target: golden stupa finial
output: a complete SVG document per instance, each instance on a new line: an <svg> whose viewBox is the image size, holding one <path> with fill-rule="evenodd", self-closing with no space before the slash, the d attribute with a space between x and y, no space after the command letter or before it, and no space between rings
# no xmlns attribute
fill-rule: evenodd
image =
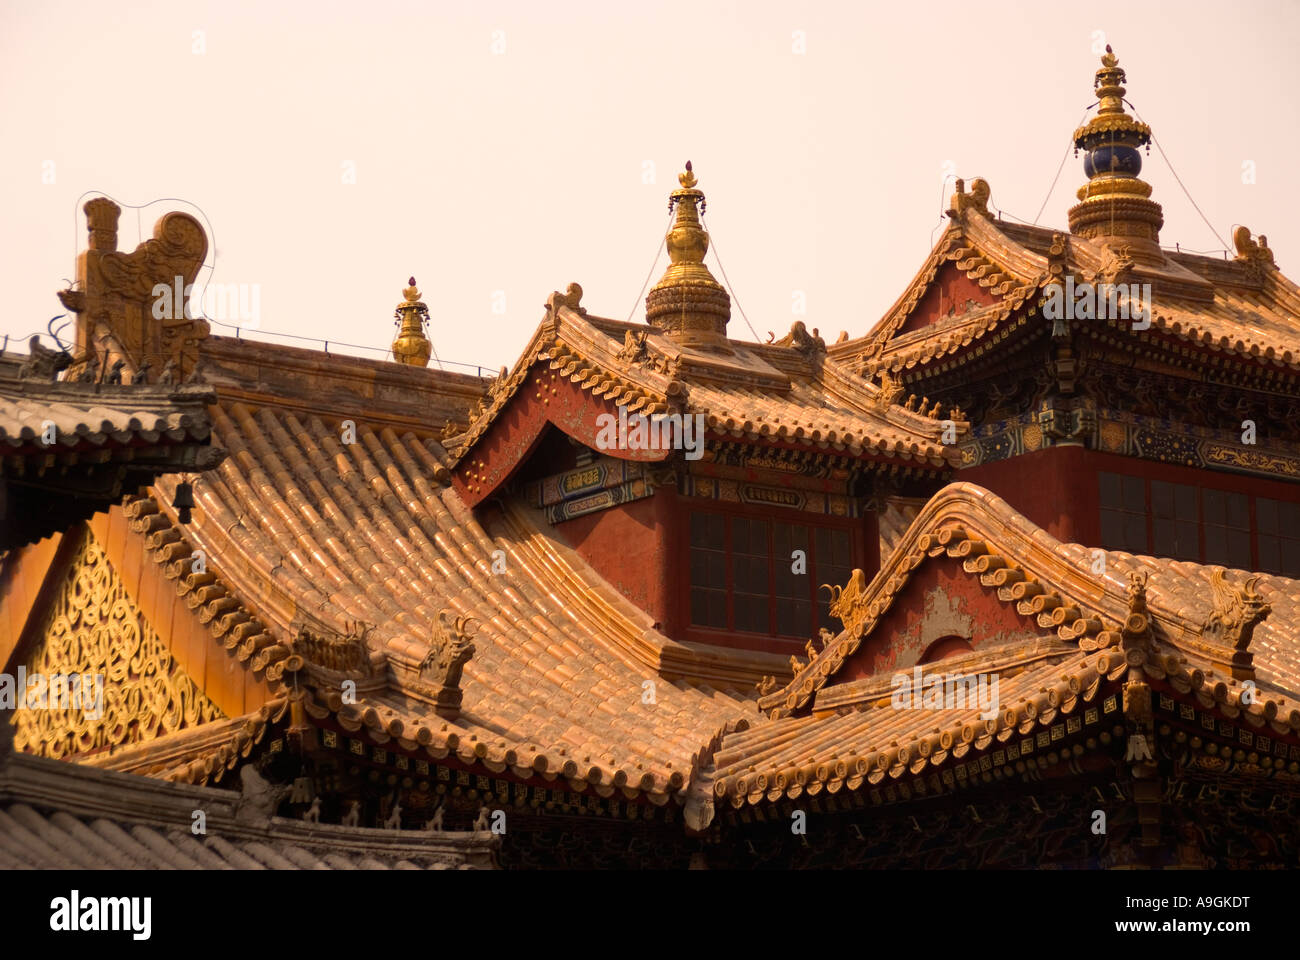
<svg viewBox="0 0 1300 960"><path fill-rule="evenodd" d="M399 331L391 346L395 362L411 365L427 366L431 353L431 344L423 331L428 318L427 306L419 299L421 295L413 275L403 292L404 300L395 310L395 317L400 325Z"/></svg>
<svg viewBox="0 0 1300 960"><path fill-rule="evenodd" d="M1098 112L1074 133L1075 151L1084 150L1084 168L1089 180L1077 193L1080 202L1069 211L1070 233L1090 239L1121 241L1130 246L1135 259L1154 263L1164 259L1159 250L1159 230L1163 223L1161 205L1149 199L1152 187L1138 177L1142 167L1141 147L1149 149L1151 131L1148 125L1129 115L1125 109L1126 75L1111 47L1107 45L1094 79L1094 93L1098 101Z"/></svg>
<svg viewBox="0 0 1300 960"><path fill-rule="evenodd" d="M688 160L684 171L678 175L680 187L669 195L669 211L675 213L675 222L665 238L672 263L646 297L646 322L682 344L700 344L717 343L726 339L726 328L730 315L730 297L703 263L709 244L709 236L699 218L706 208L705 196L697 187L698 181Z"/></svg>

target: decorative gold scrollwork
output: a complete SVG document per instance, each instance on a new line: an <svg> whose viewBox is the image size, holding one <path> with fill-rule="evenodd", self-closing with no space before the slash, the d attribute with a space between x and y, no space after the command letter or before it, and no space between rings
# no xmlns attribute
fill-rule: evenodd
<svg viewBox="0 0 1300 960"><path fill-rule="evenodd" d="M48 702L47 707L14 711L15 746L25 752L56 758L145 741L226 716L179 667L169 650L125 592L125 588L95 538L86 530L44 616L37 646L26 664L27 676L102 676L102 701L98 717L88 696L81 704Z"/></svg>

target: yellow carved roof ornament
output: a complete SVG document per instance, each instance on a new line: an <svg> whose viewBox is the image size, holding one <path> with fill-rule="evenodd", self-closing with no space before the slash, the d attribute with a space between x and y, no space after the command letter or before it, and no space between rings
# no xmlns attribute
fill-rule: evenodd
<svg viewBox="0 0 1300 960"><path fill-rule="evenodd" d="M411 365L427 366L431 353L431 343L425 335L424 328L428 320L427 306L421 301L415 278L411 276L408 287L403 290L404 298L396 309L395 316L400 326L398 334L391 345L395 362Z"/></svg>
<svg viewBox="0 0 1300 960"><path fill-rule="evenodd" d="M646 299L646 322L682 345L703 345L719 343L726 340L726 329L730 316L730 297L703 263L709 244L709 236L701 224L700 215L706 208L705 196L697 187L698 181L688 160L684 173L678 175L680 187L669 195L669 212L675 212L675 222L665 237L671 263L663 276L649 292Z"/></svg>
<svg viewBox="0 0 1300 960"><path fill-rule="evenodd" d="M1151 186L1137 177L1142 167L1141 147L1150 148L1151 127L1126 113L1124 100L1126 76L1109 44L1095 76L1094 91L1098 99L1098 113L1074 132L1075 152L1084 151L1084 168L1089 180L1077 193L1080 203L1069 210L1070 231L1073 235L1109 242L1113 237L1130 245L1133 259L1150 263L1160 263L1159 231L1164 222L1160 205L1150 199Z"/></svg>

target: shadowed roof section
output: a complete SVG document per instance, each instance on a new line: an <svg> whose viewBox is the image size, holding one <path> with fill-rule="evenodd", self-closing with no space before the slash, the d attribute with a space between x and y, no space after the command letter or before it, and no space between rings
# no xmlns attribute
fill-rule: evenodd
<svg viewBox="0 0 1300 960"><path fill-rule="evenodd" d="M172 783L21 754L0 755L0 869L131 870L217 869L222 870L307 869L462 869L493 866L499 840L486 833L401 831L313 823L249 813L244 796L235 791ZM204 812L204 833L193 833L195 810Z"/></svg>
<svg viewBox="0 0 1300 960"><path fill-rule="evenodd" d="M118 385L19 379L9 364L0 365L0 481L4 495L0 502L0 550L20 546L61 530L149 484L164 473L205 471L220 462L225 452L210 443L211 424L205 407L217 396L211 387L191 385Z"/></svg>

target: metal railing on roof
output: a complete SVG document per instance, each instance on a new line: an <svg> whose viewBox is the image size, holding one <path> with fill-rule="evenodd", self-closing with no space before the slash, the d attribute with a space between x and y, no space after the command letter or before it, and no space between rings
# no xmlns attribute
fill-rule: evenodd
<svg viewBox="0 0 1300 960"><path fill-rule="evenodd" d="M324 352L329 353L331 345L379 354L381 358L392 359L391 347L384 348L347 342L258 329L249 329L206 318L207 322L231 329L236 339L257 342L249 334L271 337L281 337L294 340L321 344ZM477 376L495 376L500 368L451 360L442 360L435 353L432 360L441 369L450 366L476 371Z"/></svg>
<svg viewBox="0 0 1300 960"><path fill-rule="evenodd" d="M379 354L381 359L392 359L391 349L372 346L258 329L252 330L205 318L209 322L233 329L235 339L259 342L248 336L251 332L268 337L279 337L321 344L325 353L330 353L330 345ZM496 376L500 368L451 360L442 360L435 355L432 360L441 369L453 367L474 371L479 378ZM8 350L11 340L15 347L25 345L33 334L42 334L40 330L17 336L5 333L0 344L0 355L5 355L9 358L25 358L28 353Z"/></svg>

